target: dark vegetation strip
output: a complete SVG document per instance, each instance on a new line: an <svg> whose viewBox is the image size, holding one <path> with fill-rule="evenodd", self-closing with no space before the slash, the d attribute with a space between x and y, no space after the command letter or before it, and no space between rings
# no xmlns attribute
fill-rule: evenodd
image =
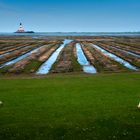
<svg viewBox="0 0 140 140"><path fill-rule="evenodd" d="M127 51L129 51L138 55L140 55L140 49L135 48L127 45L120 44L116 42L112 42L114 43L118 46L117 47L121 48Z"/></svg>
<svg viewBox="0 0 140 140"><path fill-rule="evenodd" d="M102 48L108 51L109 52L114 54L125 60L133 65L138 66L136 67L140 68L140 59L135 57L131 55L121 51L112 47L100 42L93 42L93 43L98 45Z"/></svg>
<svg viewBox="0 0 140 140"><path fill-rule="evenodd" d="M0 59L0 64L2 64L12 60L18 57L31 51L36 48L37 48L42 45L43 45L45 44L38 43L36 44L30 45L15 51L1 58Z"/></svg>
<svg viewBox="0 0 140 140"><path fill-rule="evenodd" d="M78 63L76 58L74 54L75 42L71 42L71 43L65 46L59 55L55 63L52 67L51 69L51 73L62 73L73 72L77 72L82 70L80 65Z"/></svg>
<svg viewBox="0 0 140 140"><path fill-rule="evenodd" d="M24 47L24 46L37 44L38 43L43 43L43 42L39 42L36 41L32 42L24 42L14 45L11 46L10 44L9 47L1 49L0 51L0 55L1 54L5 52L8 52L16 50ZM44 43L45 43L46 42L44 42Z"/></svg>
<svg viewBox="0 0 140 140"><path fill-rule="evenodd" d="M140 49L140 42L135 42L137 41L133 42L132 42L128 40L123 40L125 41L121 40L123 41L119 40L115 40L114 42L120 44L121 44L125 46L129 46L133 48Z"/></svg>
<svg viewBox="0 0 140 140"><path fill-rule="evenodd" d="M0 51L6 49L7 49L16 45L20 44L20 42L16 42L14 43L10 42L8 43L4 42L0 44Z"/></svg>
<svg viewBox="0 0 140 140"><path fill-rule="evenodd" d="M27 57L26 57L23 59L19 61L13 65L9 66L5 66L7 67L1 69L1 73L5 74L6 73L13 73L17 74L24 73L32 73L36 71L37 69L42 63L43 62L39 61L39 57L41 57L45 52L49 52L50 49L54 47L57 43L52 43L51 45L51 43L47 45L44 45L44 47L40 48L38 51L33 53Z"/></svg>
<svg viewBox="0 0 140 140"><path fill-rule="evenodd" d="M112 47L126 53L133 56L133 57L140 58L140 54L136 53L133 51L129 51L125 49L123 49L119 46L110 46Z"/></svg>
<svg viewBox="0 0 140 140"><path fill-rule="evenodd" d="M7 53L11 53L22 48L27 47L25 46L30 47L28 46L33 44L31 43L25 43L23 44L18 45L20 46L15 46L10 49L6 49L6 50L0 52L0 55L3 55Z"/></svg>
<svg viewBox="0 0 140 140"><path fill-rule="evenodd" d="M60 42L56 43L55 45L51 45L48 49L47 47L47 50L35 59L34 59L29 63L27 64L23 70L23 73L35 73L39 68L51 55L55 50L56 52L56 50L59 46Z"/></svg>
<svg viewBox="0 0 140 140"><path fill-rule="evenodd" d="M8 72L8 71L12 66L14 64L29 56L31 54L35 52L40 48L44 47L45 46L41 46L38 48L36 48L31 51L28 52L12 60L7 62L2 65L1 64L0 71L2 73Z"/></svg>
<svg viewBox="0 0 140 140"><path fill-rule="evenodd" d="M128 51L134 53L138 55L140 55L140 49L135 48L127 45L120 44L116 42L110 41L102 41L102 43L115 47L122 50Z"/></svg>
<svg viewBox="0 0 140 140"><path fill-rule="evenodd" d="M6 47L2 47L0 50L1 52L6 51L13 49L17 47L19 47L26 44L27 43L23 42L21 43L16 43L12 45L13 44L10 44Z"/></svg>
<svg viewBox="0 0 140 140"><path fill-rule="evenodd" d="M35 73L42 64L45 60L46 62L46 58L47 60L51 54L59 47L59 43L58 42L56 43L51 44L45 48L41 48L43 49L37 52L38 53L33 54L26 59L27 61L27 63L24 68L21 69L20 73ZM39 59L44 56L45 54L45 58L44 60L42 59L43 60ZM16 66L15 68L15 69L17 73ZM47 54L48 52L48 56Z"/></svg>
<svg viewBox="0 0 140 140"><path fill-rule="evenodd" d="M14 64L11 69L7 70L11 73L21 73L25 71L26 64L27 66L30 62L31 64L33 60L34 61L41 55L46 51L49 49L51 49L49 48L53 45L48 45L44 46L44 47L39 49L38 51L33 53L27 57Z"/></svg>
<svg viewBox="0 0 140 140"><path fill-rule="evenodd" d="M95 66L98 72L118 72L123 71L127 71L129 70L124 67L124 66L113 60L109 57L104 54L99 50L96 50L98 49L92 47L90 43L81 43L83 44L82 47L84 51L86 56L91 63L91 64Z"/></svg>

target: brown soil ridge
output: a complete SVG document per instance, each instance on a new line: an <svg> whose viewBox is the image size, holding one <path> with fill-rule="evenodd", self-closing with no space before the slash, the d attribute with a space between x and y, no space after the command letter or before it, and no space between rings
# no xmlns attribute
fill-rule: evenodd
<svg viewBox="0 0 140 140"><path fill-rule="evenodd" d="M124 70L124 68L120 67L120 64L119 64L113 60L109 57L104 54L99 50L96 50L98 49L92 47L91 44L86 43L85 42L83 46L82 44L82 47L84 51L84 52L88 59L92 64L93 65L96 67L99 72L116 72Z"/></svg>

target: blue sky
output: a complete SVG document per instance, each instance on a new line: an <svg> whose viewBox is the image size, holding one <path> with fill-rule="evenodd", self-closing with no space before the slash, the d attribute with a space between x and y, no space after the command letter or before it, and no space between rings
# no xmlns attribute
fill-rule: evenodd
<svg viewBox="0 0 140 140"><path fill-rule="evenodd" d="M140 0L0 0L0 32L12 32L16 30L18 26L19 22L22 22L26 30L32 30L40 32L109 32L114 31L118 32L129 31L140 31Z"/></svg>

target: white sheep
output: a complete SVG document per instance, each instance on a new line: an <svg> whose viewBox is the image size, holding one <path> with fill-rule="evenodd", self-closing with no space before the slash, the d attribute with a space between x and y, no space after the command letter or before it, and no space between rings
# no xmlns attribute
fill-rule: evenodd
<svg viewBox="0 0 140 140"><path fill-rule="evenodd" d="M140 101L137 107L138 107L139 110L140 108Z"/></svg>
<svg viewBox="0 0 140 140"><path fill-rule="evenodd" d="M1 102L0 100L0 106L4 105L3 104L2 100Z"/></svg>

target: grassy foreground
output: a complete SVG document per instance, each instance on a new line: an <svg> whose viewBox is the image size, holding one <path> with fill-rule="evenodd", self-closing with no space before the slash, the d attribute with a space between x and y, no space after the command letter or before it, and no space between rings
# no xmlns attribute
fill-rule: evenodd
<svg viewBox="0 0 140 140"><path fill-rule="evenodd" d="M4 102L4 106L0 106L0 140L62 140L60 139L69 140L110 140L114 139L119 140L140 140L140 110L138 110L136 106L140 100L140 73L132 73L128 74L116 74L108 75L110 74L90 75L64 75L49 76L45 78L27 79L23 79L19 78L15 79L0 79L0 100Z"/></svg>

